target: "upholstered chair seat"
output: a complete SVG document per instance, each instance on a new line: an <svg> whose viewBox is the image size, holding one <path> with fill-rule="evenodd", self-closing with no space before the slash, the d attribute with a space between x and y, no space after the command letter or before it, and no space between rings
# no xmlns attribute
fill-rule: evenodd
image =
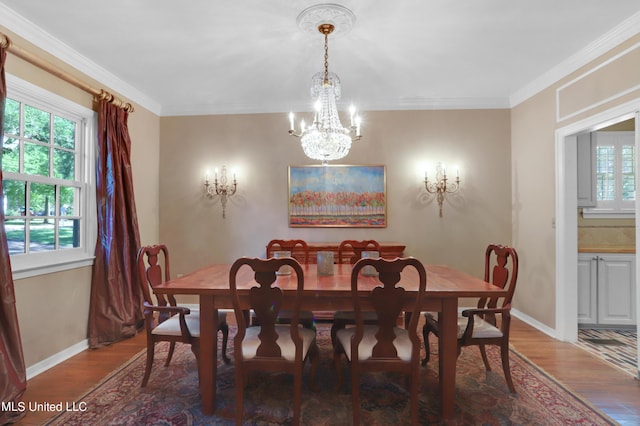
<svg viewBox="0 0 640 426"><path fill-rule="evenodd" d="M378 341L375 337L379 330L379 327L375 325L364 325L364 334L358 348L358 355L361 360L367 360L371 358L373 354L373 349ZM396 327L393 329L396 337L393 341L393 345L397 352L397 357L403 361L410 362L412 353L412 343L409 337L408 330ZM337 331L336 338L345 350L345 354L348 360L351 361L351 345L352 339L356 331L356 327L349 327Z"/></svg>
<svg viewBox="0 0 640 426"><path fill-rule="evenodd" d="M474 321L474 325L472 334L472 338L499 338L503 336L503 332L499 328L494 326L480 317L476 317ZM465 333L469 319L459 314L457 321L457 338L461 339ZM436 313L428 312L425 314L430 321L436 321L437 315Z"/></svg>
<svg viewBox="0 0 640 426"><path fill-rule="evenodd" d="M275 330L278 335L277 344L280 348L282 357L289 361L295 361L295 352L296 348L291 336L290 325L276 325ZM246 334L242 342L242 352L244 359L252 359L256 357L257 350L261 342L259 335L261 331L261 326L247 328ZM299 333L302 338L302 359L306 358L308 351L314 342L317 334L311 329L300 327Z"/></svg>

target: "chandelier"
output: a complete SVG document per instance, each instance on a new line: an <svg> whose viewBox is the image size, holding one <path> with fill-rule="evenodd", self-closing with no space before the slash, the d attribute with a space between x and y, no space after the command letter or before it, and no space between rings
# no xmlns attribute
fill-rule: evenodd
<svg viewBox="0 0 640 426"><path fill-rule="evenodd" d="M293 111L289 115L290 126L289 135L300 138L301 145L306 156L312 159L319 160L325 165L332 160L337 160L346 156L349 152L352 142L361 139L360 131L361 119L356 115L354 106L350 106L350 122L349 127L343 127L340 121L336 102L341 96L341 86L339 77L335 73L329 72L328 63L328 37L336 28L333 23L324 22L317 25L317 30L324 35L324 71L313 74L311 88L311 97L315 100L313 121L308 125L301 119L299 132L296 132ZM316 17L319 11L330 10L334 19L337 13L340 17L353 17L352 11L337 5L318 5L303 11L298 18L299 25L309 16Z"/></svg>

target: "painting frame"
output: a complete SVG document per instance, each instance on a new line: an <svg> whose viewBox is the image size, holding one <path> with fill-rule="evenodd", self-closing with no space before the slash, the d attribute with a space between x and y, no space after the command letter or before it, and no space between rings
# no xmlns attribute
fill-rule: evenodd
<svg viewBox="0 0 640 426"><path fill-rule="evenodd" d="M386 165L306 165L306 166L288 166L288 227L328 227L381 228L387 227Z"/></svg>

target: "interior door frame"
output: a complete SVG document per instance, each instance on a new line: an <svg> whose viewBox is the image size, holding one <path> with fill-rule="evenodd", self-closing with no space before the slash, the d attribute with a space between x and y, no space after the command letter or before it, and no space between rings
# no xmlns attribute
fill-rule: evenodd
<svg viewBox="0 0 640 426"><path fill-rule="evenodd" d="M571 342L577 341L578 328L577 313L577 181L577 133L595 131L621 121L631 118L635 119L635 139L636 147L640 146L640 116L640 98L638 98L558 129L555 134L556 170L556 308L556 337L561 340ZM638 330L640 330L640 291L637 278L640 277L640 262L636 261L636 318ZM636 201L636 260L640 249L640 203ZM636 149L636 167L640 166L640 149ZM640 336L638 337L638 364L640 367Z"/></svg>

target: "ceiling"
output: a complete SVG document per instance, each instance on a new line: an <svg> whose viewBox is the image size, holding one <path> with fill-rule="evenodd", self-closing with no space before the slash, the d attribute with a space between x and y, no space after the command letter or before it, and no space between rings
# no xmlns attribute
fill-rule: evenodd
<svg viewBox="0 0 640 426"><path fill-rule="evenodd" d="M162 116L177 115L311 111L309 89L312 75L323 69L323 35L303 32L295 21L302 10L322 2L306 0L190 0L186 2L163 0L112 0L87 4L86 0L0 0L0 25L43 48L127 98ZM456 108L503 108L512 106L640 30L640 0L399 0L336 0L355 14L356 22L347 34L329 37L329 70L338 74L342 82L342 104L354 103L361 110Z"/></svg>

